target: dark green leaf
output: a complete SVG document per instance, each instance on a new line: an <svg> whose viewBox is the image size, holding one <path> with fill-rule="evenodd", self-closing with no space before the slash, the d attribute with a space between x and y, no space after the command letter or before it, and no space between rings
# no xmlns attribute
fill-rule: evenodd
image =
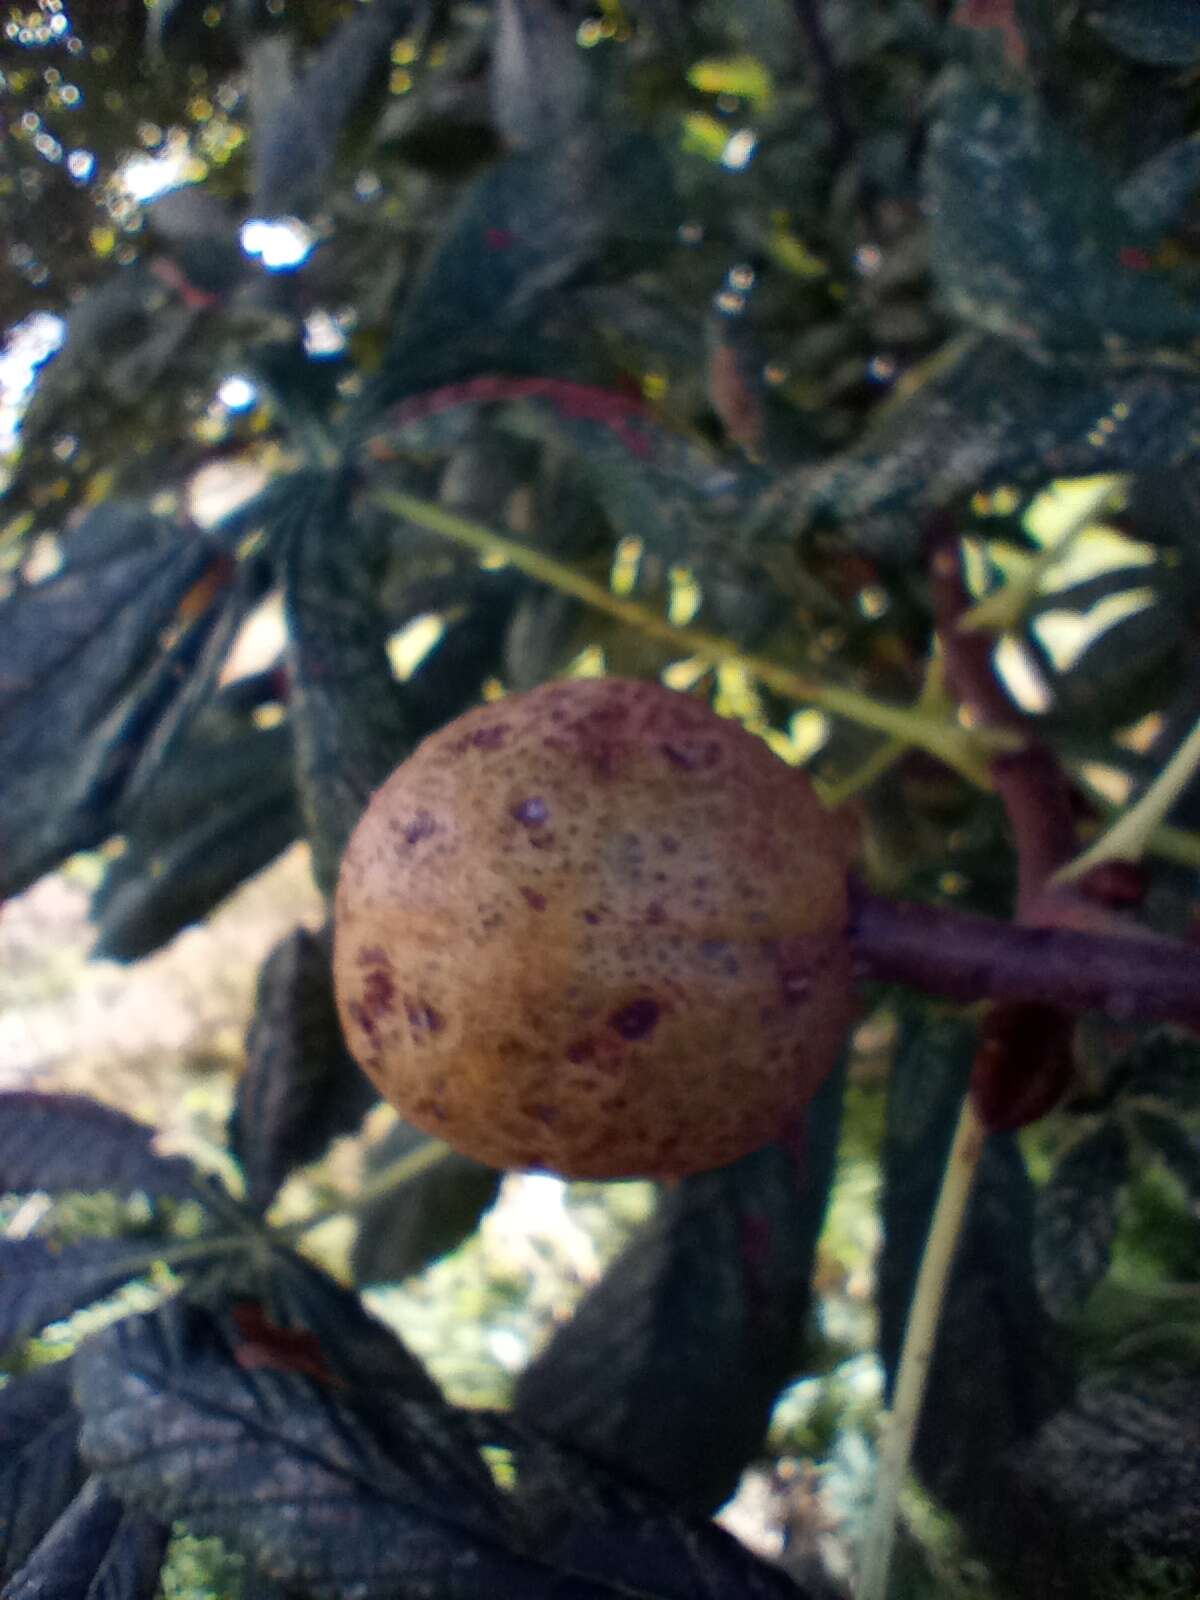
<svg viewBox="0 0 1200 1600"><path fill-rule="evenodd" d="M1200 16L1190 0L1090 0L1086 10L1087 21L1117 50L1137 61L1154 65L1191 66L1200 60Z"/></svg>
<svg viewBox="0 0 1200 1600"><path fill-rule="evenodd" d="M499 133L513 147L532 148L568 137L581 123L588 98L588 78L572 19L551 0L497 0L491 78L493 113Z"/></svg>
<svg viewBox="0 0 1200 1600"><path fill-rule="evenodd" d="M511 1424L504 1417L484 1431L509 1450L517 1476L516 1509L526 1547L536 1551L545 1564L586 1578L606 1595L652 1600L820 1600L816 1594L795 1585L779 1567L757 1560L735 1539L710 1521L681 1515L674 1499L633 1489L625 1476L613 1475L587 1457L575 1454Z"/></svg>
<svg viewBox="0 0 1200 1600"><path fill-rule="evenodd" d="M256 216L273 217L306 210L316 198L333 160L338 135L380 74L387 71L390 44L403 25L401 13L410 9L391 0L384 0L349 17L326 39L303 74L295 76L290 69L286 40L275 36L261 37L252 48L253 84L255 88L254 205Z"/></svg>
<svg viewBox="0 0 1200 1600"><path fill-rule="evenodd" d="M127 1510L97 1479L90 1479L42 1540L26 1564L3 1590L3 1600L150 1600L155 1593L171 1530L142 1512Z"/></svg>
<svg viewBox="0 0 1200 1600"><path fill-rule="evenodd" d="M912 560L922 546L922 522L930 513L999 483L1038 488L1051 478L1129 471L1167 471L1192 460L1200 403L1200 381L1183 372L1149 366L1116 372L1101 366L1057 369L1028 359L1002 339L972 339L948 348L910 395L889 402L852 447L817 466L785 475L765 497L750 532L790 538L823 520L846 524L855 550L894 562Z"/></svg>
<svg viewBox="0 0 1200 1600"><path fill-rule="evenodd" d="M0 1194L38 1190L49 1193L113 1191L124 1194L140 1191L181 1198L193 1196L194 1168L181 1157L160 1157L151 1148L155 1129L85 1096L18 1091L0 1096Z"/></svg>
<svg viewBox="0 0 1200 1600"><path fill-rule="evenodd" d="M1029 1505L1037 1507L1061 1540L1068 1522L1075 1524L1068 1546L1080 1552L1074 1586L1062 1593L1104 1592L1086 1586L1085 1570L1099 1551L1109 1573L1132 1553L1148 1557L1157 1564L1178 1559L1191 1571L1200 1555L1200 1395L1193 1373L1161 1378L1141 1373L1131 1382L1091 1382L1083 1388L1075 1404L1054 1417L1038 1435L1021 1466Z"/></svg>
<svg viewBox="0 0 1200 1600"><path fill-rule="evenodd" d="M64 1361L9 1381L0 1391L0 1578L8 1578L21 1568L85 1480L85 1470L77 1454L80 1417L72 1401L73 1362Z"/></svg>
<svg viewBox="0 0 1200 1600"><path fill-rule="evenodd" d="M291 710L299 783L317 883L324 894L332 895L345 844L375 789L410 750L414 731L386 652L388 626L377 599L377 564L364 532L349 518L339 486L332 484L296 531L283 569L292 685Z"/></svg>
<svg viewBox="0 0 1200 1600"><path fill-rule="evenodd" d="M102 1298L147 1268L137 1265L138 1247L127 1240L94 1239L58 1248L39 1238L21 1239L0 1239L0 1349L16 1342Z"/></svg>
<svg viewBox="0 0 1200 1600"><path fill-rule="evenodd" d="M248 1204L264 1212L290 1171L320 1156L334 1138L353 1131L378 1096L345 1047L338 1019L326 941L299 927L275 946L260 972L255 1013L247 1036L245 1066L238 1082L229 1142L245 1173Z"/></svg>
<svg viewBox="0 0 1200 1600"><path fill-rule="evenodd" d="M207 543L133 506L101 506L74 534L60 573L30 588L19 589L0 610L0 895L17 892L73 851L100 843L113 828L113 807L147 738L179 687L189 665L185 652L172 663L161 655L160 637L190 593L220 577L228 562Z"/></svg>
<svg viewBox="0 0 1200 1600"><path fill-rule="evenodd" d="M149 953L208 912L239 885L270 862L295 839L300 827L295 797L292 740L288 726L257 729L250 714L237 710L227 701L205 710L172 748L124 821L126 849L107 866L90 913L99 933L93 954L109 959L132 960Z"/></svg>
<svg viewBox="0 0 1200 1600"><path fill-rule="evenodd" d="M1042 1301L1053 1316L1062 1319L1074 1314L1107 1272L1119 1217L1120 1204L1129 1169L1128 1138L1119 1123L1110 1119L1082 1138L1063 1156L1039 1198L1034 1243L1037 1282Z"/></svg>
<svg viewBox="0 0 1200 1600"><path fill-rule="evenodd" d="M730 1494L744 1465L761 1443L773 1400L795 1373L801 1354L815 1244L824 1214L840 1120L843 1080L839 1072L830 1079L810 1109L805 1131L793 1147L773 1146L720 1171L688 1179L663 1199L655 1216L518 1382L516 1411L525 1421L693 1510L711 1510Z"/></svg>
<svg viewBox="0 0 1200 1600"><path fill-rule="evenodd" d="M1135 1114L1136 1129L1182 1186L1193 1214L1200 1218L1200 1139L1175 1118L1147 1109L1139 1109Z"/></svg>
<svg viewBox="0 0 1200 1600"><path fill-rule="evenodd" d="M1114 183L1084 147L1057 127L1033 93L1004 93L960 72L946 89L931 133L926 178L933 230L933 261L942 292L957 315L979 327L1029 345L1097 351L1120 344L1155 345L1195 336L1200 329L1200 314L1181 300L1168 281L1148 269L1144 240L1117 202Z"/></svg>
<svg viewBox="0 0 1200 1600"><path fill-rule="evenodd" d="M514 154L472 183L416 282L371 399L373 408L482 370L512 370L518 357L526 358L538 317L562 288L594 272L601 261L614 269L613 242L624 234L639 237L642 245L670 237L671 178L656 147L648 140L585 130L543 151Z"/></svg>
<svg viewBox="0 0 1200 1600"><path fill-rule="evenodd" d="M1138 1097L1149 1097L1163 1101L1167 1106L1186 1111L1200 1108L1200 1042L1183 1034L1174 1034L1159 1030L1143 1038L1120 1066L1128 1093Z"/></svg>
<svg viewBox="0 0 1200 1600"><path fill-rule="evenodd" d="M68 316L64 343L52 360L43 367L22 428L24 453L19 471L28 472L40 461L31 448L51 438L56 430L77 426L77 413L89 404L126 408L177 362L196 325L198 312L174 296L148 265L138 262L86 289Z"/></svg>
<svg viewBox="0 0 1200 1600"><path fill-rule="evenodd" d="M1035 1523L1013 1488L1009 1456L1066 1398L1070 1383L1035 1292L1030 1254L1034 1194L1014 1136L996 1133L987 1140L948 1285L915 1446L914 1462L923 1481L964 1523L992 1560L1048 1585L1034 1592L1052 1594L1047 1574L1064 1563L1052 1530ZM946 1157L975 1057L976 1031L967 1020L914 1009L905 1016L890 1083L884 1164L883 1251L879 1267L880 1347L889 1383L894 1382L904 1325Z"/></svg>
<svg viewBox="0 0 1200 1600"><path fill-rule="evenodd" d="M1136 227L1151 236L1181 223L1200 183L1200 139L1193 135L1176 140L1145 162L1120 186L1117 195L1120 206Z"/></svg>
<svg viewBox="0 0 1200 1600"><path fill-rule="evenodd" d="M695 560L704 549L724 549L761 483L753 470L732 468L698 440L682 436L661 425L640 402L603 388L544 380L532 380L546 395L531 394L502 409L498 424L520 434L554 442L576 456L582 473L617 535L639 539L662 560Z"/></svg>
<svg viewBox="0 0 1200 1600"><path fill-rule="evenodd" d="M568 454L616 533L639 539L662 560L694 559L701 548L723 549L761 485L756 472L731 467L701 442L663 426L643 402L623 392L559 377L489 376L410 397L394 408L369 448L398 454L422 448L448 449L458 441L470 416L481 407L495 408L494 425L520 437L534 439ZM548 543L562 549L562 528L549 518Z"/></svg>
<svg viewBox="0 0 1200 1600"><path fill-rule="evenodd" d="M1107 574L1047 598L1037 611L1067 610L1085 613L1108 599L1137 593L1149 601L1119 617L1091 640L1067 669L1059 669L1043 646L1035 626L1030 639L1053 698L1053 716L1064 725L1102 725L1109 728L1125 727L1161 704L1168 685L1176 682L1188 647L1186 618L1174 592L1178 583L1165 583L1163 571L1145 567L1131 572Z"/></svg>
<svg viewBox="0 0 1200 1600"><path fill-rule="evenodd" d="M358 1228L352 1258L353 1277L358 1284L400 1281L458 1246L474 1229L497 1195L502 1174L452 1151L434 1166L365 1206L358 1214ZM398 1123L369 1152L366 1168L367 1181L430 1142L428 1137L404 1123Z"/></svg>

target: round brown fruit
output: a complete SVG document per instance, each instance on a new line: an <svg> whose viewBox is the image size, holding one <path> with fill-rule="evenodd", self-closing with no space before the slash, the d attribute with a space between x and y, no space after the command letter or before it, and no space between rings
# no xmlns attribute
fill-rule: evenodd
<svg viewBox="0 0 1200 1600"><path fill-rule="evenodd" d="M722 1165L780 1136L833 1067L852 1018L844 829L822 809L806 777L778 760L763 742L694 699L649 682L603 679L556 683L473 710L428 738L375 794L346 851L336 897L335 981L343 1026L353 1055L404 1118L469 1155L496 1166L546 1169L573 1177L677 1176Z"/></svg>

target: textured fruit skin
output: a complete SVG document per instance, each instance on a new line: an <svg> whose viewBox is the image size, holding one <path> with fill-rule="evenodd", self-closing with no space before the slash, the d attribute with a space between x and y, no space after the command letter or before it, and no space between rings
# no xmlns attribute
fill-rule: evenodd
<svg viewBox="0 0 1200 1600"><path fill-rule="evenodd" d="M772 1140L808 1101L838 1057L852 1015L844 830L823 811L807 779L778 760L763 742L694 699L649 682L605 679L556 683L473 710L428 738L374 795L347 848L338 885L334 968L340 1013L350 1050L402 1116L468 1155L495 1166L551 1170L572 1177L676 1176L720 1166Z"/></svg>

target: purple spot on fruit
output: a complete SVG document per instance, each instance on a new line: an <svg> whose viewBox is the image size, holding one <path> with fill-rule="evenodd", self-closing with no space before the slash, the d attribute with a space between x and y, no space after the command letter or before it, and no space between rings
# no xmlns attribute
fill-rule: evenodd
<svg viewBox="0 0 1200 1600"><path fill-rule="evenodd" d="M711 771L719 764L721 757L721 750L718 742L710 740L698 745L684 744L665 741L661 744L661 749L671 764L682 770L696 770Z"/></svg>
<svg viewBox="0 0 1200 1600"><path fill-rule="evenodd" d="M680 848L680 842L676 837L669 835L663 835L660 841L661 848L664 853L670 854L674 854L678 852Z"/></svg>
<svg viewBox="0 0 1200 1600"><path fill-rule="evenodd" d="M389 959L385 950L379 946L361 947L357 957L357 964L360 968L371 967L390 967Z"/></svg>
<svg viewBox="0 0 1200 1600"><path fill-rule="evenodd" d="M645 919L646 924L650 926L659 926L666 920L666 911L660 902L655 901L650 903L646 910Z"/></svg>
<svg viewBox="0 0 1200 1600"><path fill-rule="evenodd" d="M540 912L545 910L547 902L544 895L529 887L522 886L520 893L531 909Z"/></svg>
<svg viewBox="0 0 1200 1600"><path fill-rule="evenodd" d="M395 994L395 984L389 971L377 968L368 973L365 980L363 994L363 1003L369 1015L373 1018L392 1011Z"/></svg>
<svg viewBox="0 0 1200 1600"><path fill-rule="evenodd" d="M523 800L513 808L512 817L526 827L535 828L542 826L548 818L549 814L548 808L543 798L539 796L532 796Z"/></svg>
<svg viewBox="0 0 1200 1600"><path fill-rule="evenodd" d="M619 748L610 742L605 741L596 744L589 752L591 764L594 772L600 778L611 778L620 771L621 759Z"/></svg>
<svg viewBox="0 0 1200 1600"><path fill-rule="evenodd" d="M405 1013L414 1037L425 1033L434 1034L441 1032L444 1026L444 1018L434 1007L422 1000L405 997L404 1004Z"/></svg>
<svg viewBox="0 0 1200 1600"><path fill-rule="evenodd" d="M581 1064L593 1058L596 1051L595 1043L592 1039L584 1037L575 1041L567 1047L566 1057L569 1062L576 1065Z"/></svg>
<svg viewBox="0 0 1200 1600"><path fill-rule="evenodd" d="M476 730L472 738L473 747L483 750L493 750L502 747L509 731L509 725L505 722Z"/></svg>
<svg viewBox="0 0 1200 1600"><path fill-rule="evenodd" d="M786 1004L792 1005L800 1003L809 998L813 986L808 975L800 972L781 970L779 976L782 995Z"/></svg>
<svg viewBox="0 0 1200 1600"><path fill-rule="evenodd" d="M623 1038L631 1042L646 1038L656 1027L660 1014L660 1006L656 1000L643 998L631 1002L611 1014L608 1019L609 1026Z"/></svg>
<svg viewBox="0 0 1200 1600"><path fill-rule="evenodd" d="M602 919L602 915L599 911L588 909L582 913L583 919L586 923L593 926L599 924Z"/></svg>
<svg viewBox="0 0 1200 1600"><path fill-rule="evenodd" d="M348 1011L351 1018L369 1038L374 1039L377 1030L374 1018L364 1005L358 1002L352 1002L348 1007Z"/></svg>
<svg viewBox="0 0 1200 1600"><path fill-rule="evenodd" d="M694 763L692 752L682 747L664 741L661 745L662 752L671 764L683 770L692 770Z"/></svg>
<svg viewBox="0 0 1200 1600"><path fill-rule="evenodd" d="M404 830L404 837L407 844L413 846L437 832L437 824L432 814L423 809L418 811L413 819Z"/></svg>

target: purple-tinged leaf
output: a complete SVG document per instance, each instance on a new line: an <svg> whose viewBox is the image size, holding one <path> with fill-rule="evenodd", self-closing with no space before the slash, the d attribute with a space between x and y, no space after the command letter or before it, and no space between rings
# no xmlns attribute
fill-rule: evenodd
<svg viewBox="0 0 1200 1600"><path fill-rule="evenodd" d="M283 938L270 953L260 973L255 1013L247 1036L245 1069L238 1082L230 1144L245 1173L248 1201L256 1210L265 1211L290 1171L321 1156L335 1137L354 1131L378 1095L345 1047L337 1014L327 943L301 927Z"/></svg>
<svg viewBox="0 0 1200 1600"><path fill-rule="evenodd" d="M481 408L491 408L497 426L520 437L532 437L572 455L616 533L640 538L661 559L695 558L698 546L717 551L728 545L730 530L760 487L750 468L733 469L710 448L663 425L641 399L613 389L554 376L487 373L408 397L385 413L384 426L366 442L366 455L385 463L407 451L450 450Z"/></svg>
<svg viewBox="0 0 1200 1600"><path fill-rule="evenodd" d="M39 1191L50 1193L113 1191L124 1195L141 1190L157 1196L194 1197L192 1164L181 1158L158 1156L151 1147L155 1129L85 1096L20 1091L0 1096L0 1193Z"/></svg>
<svg viewBox="0 0 1200 1600"><path fill-rule="evenodd" d="M71 1501L85 1478L78 1447L81 1419L72 1398L73 1361L64 1361L11 1380L0 1390L0 1578L8 1578L24 1564L52 1524Z"/></svg>
<svg viewBox="0 0 1200 1600"><path fill-rule="evenodd" d="M1109 1118L1077 1142L1063 1157L1039 1197L1033 1245L1038 1288L1045 1308L1056 1318L1067 1318L1076 1312L1108 1271L1124 1188L1129 1176L1129 1149L1127 1133L1118 1121Z"/></svg>
<svg viewBox="0 0 1200 1600"><path fill-rule="evenodd" d="M478 1447L490 1442L540 1453L500 1418L496 1426L445 1405L377 1399L375 1427L310 1344L237 1313L227 1318L175 1301L153 1316L126 1319L88 1341L77 1356L85 1458L122 1498L221 1538L244 1553L271 1582L297 1586L317 1600L397 1600L479 1600L685 1600L765 1600L799 1593L781 1573L763 1565L710 1525L688 1522L605 1480L593 1495L583 1494L589 1468L579 1462L569 1477L557 1446L533 1474L557 1479L548 1506L509 1505L479 1469Z"/></svg>
<svg viewBox="0 0 1200 1600"><path fill-rule="evenodd" d="M549 1596L550 1582L504 1548L505 1525L498 1497L482 1498L475 1461L467 1472L454 1471L455 1435L448 1451L438 1433L439 1407L408 1402L393 1406L396 1422L411 1421L404 1454L382 1448L377 1434L341 1396L336 1378L326 1383L288 1368L293 1356L283 1347L272 1362L231 1321L174 1302L157 1315L125 1319L87 1342L77 1354L85 1458L122 1497L165 1516L183 1518L197 1533L217 1535L242 1551L271 1577L332 1599L351 1590L363 1600L392 1600L397 1591L428 1596Z"/></svg>
<svg viewBox="0 0 1200 1600"><path fill-rule="evenodd" d="M144 1270L144 1252L139 1266L137 1245L127 1240L94 1240L58 1247L41 1238L0 1241L0 1349L27 1337L45 1326L97 1301Z"/></svg>
<svg viewBox="0 0 1200 1600"><path fill-rule="evenodd" d="M90 1479L48 1532L30 1558L4 1589L0 1600L151 1600L156 1588L171 1530L143 1512L129 1510L96 1478Z"/></svg>
<svg viewBox="0 0 1200 1600"><path fill-rule="evenodd" d="M355 1400L361 1399L369 1406L384 1398L418 1401L436 1407L442 1404L442 1394L421 1363L388 1327L367 1311L360 1298L313 1264L296 1255L287 1255L271 1278L269 1304L272 1316L285 1327L305 1330L319 1343L331 1371Z"/></svg>

